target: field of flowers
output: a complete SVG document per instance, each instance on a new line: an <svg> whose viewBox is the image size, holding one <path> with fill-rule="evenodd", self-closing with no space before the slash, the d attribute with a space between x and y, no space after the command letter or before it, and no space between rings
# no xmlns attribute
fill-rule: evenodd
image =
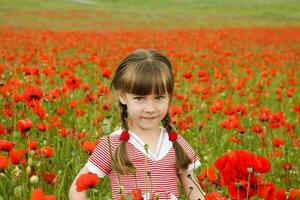
<svg viewBox="0 0 300 200"><path fill-rule="evenodd" d="M21 29L2 26L0 30L0 200L15 199L67 199L69 188L75 176L97 144L98 138L113 131L118 125L117 105L110 91L109 84L115 68L122 58L137 48L154 48L168 56L173 64L176 81L175 92L170 111L174 127L189 141L199 155L202 165L197 171L198 181L207 193L206 199L300 199L300 39L300 28L295 27L271 28L204 28L161 30L140 29L133 31L64 31ZM104 178L94 187L89 190L90 199L110 199L109 179ZM185 199L182 193L181 199Z"/></svg>

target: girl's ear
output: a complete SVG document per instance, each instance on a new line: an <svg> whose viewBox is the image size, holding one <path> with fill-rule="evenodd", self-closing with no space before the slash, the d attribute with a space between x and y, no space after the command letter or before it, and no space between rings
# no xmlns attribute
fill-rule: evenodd
<svg viewBox="0 0 300 200"><path fill-rule="evenodd" d="M120 102L124 105L126 105L126 96L124 92L119 91L118 94L119 92L119 98Z"/></svg>

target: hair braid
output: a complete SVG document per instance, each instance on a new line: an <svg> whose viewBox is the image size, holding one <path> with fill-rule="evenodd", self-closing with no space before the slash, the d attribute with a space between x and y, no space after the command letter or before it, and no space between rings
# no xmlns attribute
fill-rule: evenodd
<svg viewBox="0 0 300 200"><path fill-rule="evenodd" d="M121 126L123 130L129 130L127 118L128 118L127 106L123 104L120 102L119 101L119 106L121 109L120 116L121 122Z"/></svg>
<svg viewBox="0 0 300 200"><path fill-rule="evenodd" d="M115 159L116 164L115 165L116 171L121 173L122 174L127 174L133 171L134 170L134 166L130 159L129 158L127 153L126 142L127 141L122 140L116 150L114 159ZM129 130L127 118L128 118L127 107L119 102L119 105L121 109L120 115L122 129L127 131Z"/></svg>
<svg viewBox="0 0 300 200"><path fill-rule="evenodd" d="M184 169L186 169L190 163L192 163L191 159L189 157L178 142L177 140L173 141L172 140L174 151L175 149L176 161L177 167ZM168 112L167 115L163 118L162 123L165 128L169 134L173 129L173 128L171 124L171 120Z"/></svg>
<svg viewBox="0 0 300 200"><path fill-rule="evenodd" d="M168 112L165 117L164 117L162 121L163 125L166 129L169 134L173 129L173 127L171 125L171 120Z"/></svg>

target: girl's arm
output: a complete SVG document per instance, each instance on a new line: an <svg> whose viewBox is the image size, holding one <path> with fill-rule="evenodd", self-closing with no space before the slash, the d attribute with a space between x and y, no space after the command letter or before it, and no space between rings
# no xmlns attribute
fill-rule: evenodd
<svg viewBox="0 0 300 200"><path fill-rule="evenodd" d="M84 174L90 172L86 167L83 167L77 175L72 184L69 191L69 200L87 200L87 191L77 192L76 189L76 181L78 177L82 174Z"/></svg>
<svg viewBox="0 0 300 200"><path fill-rule="evenodd" d="M185 192L186 196L189 200L204 200L205 198L205 193L202 189L197 180L195 177L194 173L192 170L188 171L189 170L184 170L180 176L180 180Z"/></svg>

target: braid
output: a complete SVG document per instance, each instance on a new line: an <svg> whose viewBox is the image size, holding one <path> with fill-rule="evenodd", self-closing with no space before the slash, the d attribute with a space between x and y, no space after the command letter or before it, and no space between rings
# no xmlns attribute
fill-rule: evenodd
<svg viewBox="0 0 300 200"><path fill-rule="evenodd" d="M169 134L173 129L173 127L171 125L171 120L168 112L165 117L164 117L162 121L163 125L166 129Z"/></svg>
<svg viewBox="0 0 300 200"><path fill-rule="evenodd" d="M127 121L128 115L127 110L127 106L123 104L120 102L119 101L119 106L121 110L120 114L121 124L123 130L129 130L128 124Z"/></svg>
<svg viewBox="0 0 300 200"><path fill-rule="evenodd" d="M133 171L134 167L133 163L130 160L127 153L126 142L127 141L122 140L116 150L114 158L116 163L115 164L115 170L120 173L123 174L127 174ZM128 131L129 129L127 120L128 116L127 110L127 106L120 103L119 101L119 106L121 110L120 114L121 122L122 129Z"/></svg>
<svg viewBox="0 0 300 200"><path fill-rule="evenodd" d="M189 157L183 149L181 145L179 144L177 140L173 140L175 141L172 141L174 150L175 150L176 160L176 164L178 168L186 169L190 163L192 163L191 159ZM165 128L169 134L173 129L173 128L171 124L171 120L168 112L167 115L163 118L162 123Z"/></svg>

